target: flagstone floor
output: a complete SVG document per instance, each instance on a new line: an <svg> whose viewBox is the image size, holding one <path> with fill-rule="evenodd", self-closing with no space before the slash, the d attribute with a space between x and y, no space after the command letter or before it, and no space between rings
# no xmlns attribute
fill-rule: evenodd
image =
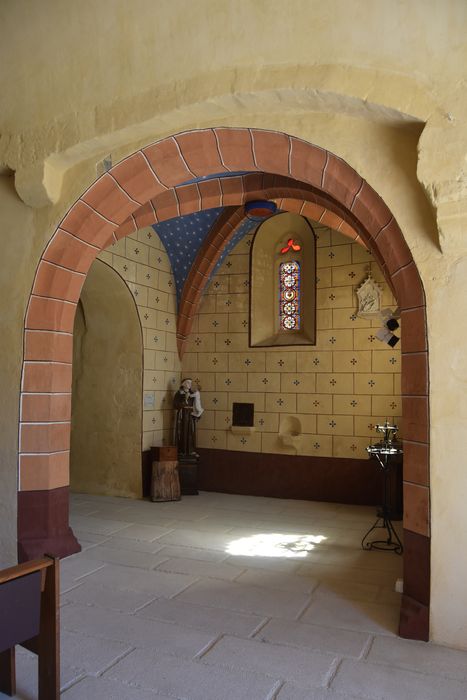
<svg viewBox="0 0 467 700"><path fill-rule="evenodd" d="M400 601L393 585L402 574L402 559L393 553L360 550L360 540L375 518L374 508L210 493L201 493L169 504L76 494L72 496L72 525L84 551L61 562L62 698L69 700L467 700L467 653L429 644L402 640L396 636ZM36 660L20 647L17 653L18 699L36 699Z"/></svg>

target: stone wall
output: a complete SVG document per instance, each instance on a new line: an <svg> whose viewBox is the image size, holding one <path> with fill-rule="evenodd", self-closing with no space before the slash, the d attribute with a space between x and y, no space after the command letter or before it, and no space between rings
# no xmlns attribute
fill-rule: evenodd
<svg viewBox="0 0 467 700"><path fill-rule="evenodd" d="M383 289L382 306L395 308L395 301L375 261L366 249L339 233L313 223L317 236L317 341L315 346L252 348L248 346L250 248L253 235L248 235L236 246L213 278L202 301L182 363L183 374L192 376L201 386L205 412L199 424L198 434L200 447L257 452L333 457L367 458L365 447L375 438L374 425L388 418L401 425L400 370L400 347L391 348L375 338L378 322L358 318L356 289L366 278L369 271ZM232 434L231 428L233 402L255 403L255 432L251 435Z"/></svg>

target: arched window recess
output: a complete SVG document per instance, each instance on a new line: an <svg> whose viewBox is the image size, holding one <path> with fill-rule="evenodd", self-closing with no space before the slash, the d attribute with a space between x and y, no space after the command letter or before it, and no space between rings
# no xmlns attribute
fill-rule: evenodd
<svg viewBox="0 0 467 700"><path fill-rule="evenodd" d="M270 218L263 222L257 229L251 250L250 265L251 280L250 287L250 347L260 347L306 345L314 345L316 341L316 240L312 225L302 216L285 212Z"/></svg>

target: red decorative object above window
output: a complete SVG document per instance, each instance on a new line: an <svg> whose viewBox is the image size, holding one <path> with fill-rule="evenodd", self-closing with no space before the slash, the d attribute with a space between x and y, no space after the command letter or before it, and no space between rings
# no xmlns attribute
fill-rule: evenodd
<svg viewBox="0 0 467 700"><path fill-rule="evenodd" d="M301 250L301 245L297 243L295 243L293 238L291 238L287 240L287 245L281 249L281 254L284 254L291 250L297 252Z"/></svg>

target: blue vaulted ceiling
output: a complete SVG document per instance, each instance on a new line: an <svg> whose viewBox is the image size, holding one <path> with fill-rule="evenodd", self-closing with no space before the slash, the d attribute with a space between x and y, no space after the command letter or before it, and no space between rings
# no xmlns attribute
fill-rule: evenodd
<svg viewBox="0 0 467 700"><path fill-rule="evenodd" d="M176 286L177 302L179 302L186 278L207 235L224 208L214 208L171 219L153 226L165 247L170 260ZM224 250L211 276L215 273L226 257L242 238L256 227L259 223L245 218Z"/></svg>
<svg viewBox="0 0 467 700"><path fill-rule="evenodd" d="M164 245L170 260L176 286L177 302L179 303L186 278L206 237L217 219L225 209L221 207L201 211L172 219L153 225L154 229L159 236ZM259 223L245 218L238 228L232 239L223 252L212 274L214 274L230 252L245 235L255 229ZM245 172L217 174L192 180L183 184L188 184L210 179L231 177L246 174Z"/></svg>
<svg viewBox="0 0 467 700"><path fill-rule="evenodd" d="M194 261L211 227L224 208L214 208L171 219L155 225L153 227L163 243L169 257L176 285L177 300L179 303L184 283Z"/></svg>

